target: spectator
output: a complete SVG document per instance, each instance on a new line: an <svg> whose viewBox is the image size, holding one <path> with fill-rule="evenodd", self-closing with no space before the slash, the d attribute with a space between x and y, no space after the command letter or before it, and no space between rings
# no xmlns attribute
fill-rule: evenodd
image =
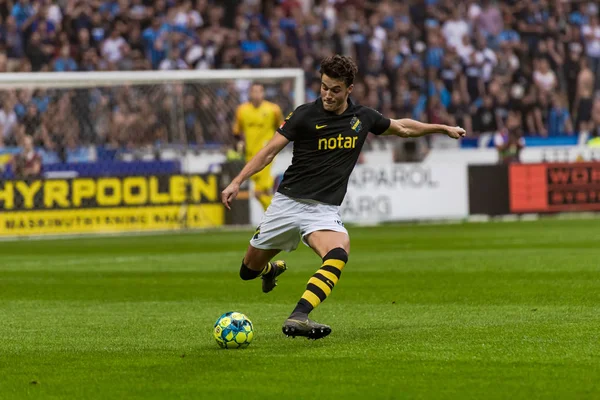
<svg viewBox="0 0 600 400"><path fill-rule="evenodd" d="M489 37L495 37L503 31L503 22L502 15L499 8L494 1L484 0L484 7L476 20L478 30L486 39Z"/></svg>
<svg viewBox="0 0 600 400"><path fill-rule="evenodd" d="M443 124L447 125L451 123L451 118L446 111L446 109L441 102L438 96L435 95L431 97L430 96L428 114L428 119L430 123L439 124Z"/></svg>
<svg viewBox="0 0 600 400"><path fill-rule="evenodd" d="M252 66L258 66L260 62L262 54L268 50L267 46L263 40L261 40L259 31L257 29L253 29L249 31L248 40L243 40L241 44L244 60L247 63Z"/></svg>
<svg viewBox="0 0 600 400"><path fill-rule="evenodd" d="M590 60L590 67L595 76L600 76L600 26L597 15L590 15L589 23L583 26L581 32L585 41L585 47L586 53ZM600 83L596 79L595 91L600 88Z"/></svg>
<svg viewBox="0 0 600 400"><path fill-rule="evenodd" d="M77 31L77 43L74 49L74 56L76 63L81 63L85 53L90 50L95 48L96 44L92 42L89 30L87 28L83 28Z"/></svg>
<svg viewBox="0 0 600 400"><path fill-rule="evenodd" d="M102 42L106 38L108 29L108 22L102 19L101 13L93 13L91 19L91 24L92 24L90 29L92 34L93 40L98 43Z"/></svg>
<svg viewBox="0 0 600 400"><path fill-rule="evenodd" d="M91 32L93 26L92 17L92 9L90 3L83 1L80 0L76 1L69 1L66 10L66 23L67 29L74 32L78 32L82 29L86 29Z"/></svg>
<svg viewBox="0 0 600 400"><path fill-rule="evenodd" d="M537 61L537 66L533 73L533 78L534 82L539 89L544 93L550 93L554 91L557 87L558 83L557 78L555 72L550 69L549 63L547 59L543 58Z"/></svg>
<svg viewBox="0 0 600 400"><path fill-rule="evenodd" d="M431 69L435 72L441 68L444 55L444 50L442 46L441 38L436 34L431 34L428 38L428 48L426 58L426 66Z"/></svg>
<svg viewBox="0 0 600 400"><path fill-rule="evenodd" d="M48 6L47 4L47 9L45 12L46 20L51 21L54 26L59 26L62 22L63 18L63 14L61 8L58 4L49 4ZM50 1L46 1L45 4L46 4Z"/></svg>
<svg viewBox="0 0 600 400"><path fill-rule="evenodd" d="M541 134L541 135L546 136L547 132L544 125L538 117L545 114L548 104L546 101L547 95L541 91L534 85L530 85L527 89L526 94L521 99L517 107L521 112L522 118L522 125L524 128L524 133L531 135Z"/></svg>
<svg viewBox="0 0 600 400"><path fill-rule="evenodd" d="M492 96L486 94L483 98L483 104L476 112L473 118L473 128L475 132L482 133L495 133L498 129Z"/></svg>
<svg viewBox="0 0 600 400"><path fill-rule="evenodd" d="M132 24L128 33L127 38L127 42L131 51L138 51L142 53L144 52L144 42L142 37L142 33L139 24Z"/></svg>
<svg viewBox="0 0 600 400"><path fill-rule="evenodd" d="M474 51L474 46L473 46L471 37L469 35L465 35L462 37L462 41L460 45L455 50L458 55L460 59L463 63L468 61L470 59L471 55Z"/></svg>
<svg viewBox="0 0 600 400"><path fill-rule="evenodd" d="M553 37L549 37L545 40L547 51L547 57L551 66L551 69L556 73L559 80L559 87L564 91L565 81L564 83L565 78L563 74L563 65L565 61L565 55L564 48L557 43Z"/></svg>
<svg viewBox="0 0 600 400"><path fill-rule="evenodd" d="M563 67L563 75L565 80L566 90L569 107L571 113L576 114L575 98L577 93L577 82L578 82L581 69L582 61L585 57L582 57L582 49L580 44L576 43L571 43L567 45L567 55Z"/></svg>
<svg viewBox="0 0 600 400"><path fill-rule="evenodd" d="M21 30L25 32L29 31L34 32L39 31L43 39L54 39L56 36L57 30L56 26L52 20L48 19L48 8L47 6L36 3L36 9L34 14L21 26Z"/></svg>
<svg viewBox="0 0 600 400"><path fill-rule="evenodd" d="M60 52L60 56L54 60L54 71L59 72L70 72L79 70L77 64L70 54L70 47L66 45L61 48Z"/></svg>
<svg viewBox="0 0 600 400"><path fill-rule="evenodd" d="M189 69L189 67L185 61L180 57L180 51L178 47L173 47L169 53L168 58L164 59L159 66L159 70L182 70Z"/></svg>
<svg viewBox="0 0 600 400"><path fill-rule="evenodd" d="M34 32L31 36L26 52L27 56L31 63L32 70L35 72L48 70L48 63L50 62L54 49L53 45L43 44L41 40L41 36L39 32Z"/></svg>
<svg viewBox="0 0 600 400"><path fill-rule="evenodd" d="M473 127L468 105L463 99L460 91L455 90L452 94L451 102L447 110L451 117L451 121L450 125L456 126L457 125L463 127L467 132L469 134L473 132Z"/></svg>
<svg viewBox="0 0 600 400"><path fill-rule="evenodd" d="M192 30L201 26L202 26L203 22L202 18L199 12L192 9L192 2L189 0L184 0L181 4L174 19L174 26Z"/></svg>
<svg viewBox="0 0 600 400"><path fill-rule="evenodd" d="M532 133L536 133L536 132L542 136L548 136L548 123L549 125L551 107L550 103L549 96L544 93L540 92L534 104L534 111L535 125L529 129Z"/></svg>
<svg viewBox="0 0 600 400"><path fill-rule="evenodd" d="M497 124L498 129L504 129L508 117L510 105L510 100L509 95L506 90L501 90L498 94L496 98L495 105L495 112Z"/></svg>
<svg viewBox="0 0 600 400"><path fill-rule="evenodd" d="M448 53L445 54L442 62L442 66L438 72L438 76L443 82L447 90L451 93L458 88L456 84L459 76L460 76L462 67L457 61L455 57Z"/></svg>
<svg viewBox="0 0 600 400"><path fill-rule="evenodd" d="M517 30L517 25L516 20L511 13L507 12L505 15L504 28L497 37L496 40L500 45L505 45L506 48L513 49L520 47L521 37Z"/></svg>
<svg viewBox="0 0 600 400"><path fill-rule="evenodd" d="M40 155L35 151L33 138L30 136L26 136L23 138L22 151L12 158L11 163L12 170L15 177L22 179L40 177L42 172L42 160Z"/></svg>
<svg viewBox="0 0 600 400"><path fill-rule="evenodd" d="M417 120L425 120L425 113L426 97L421 94L419 90L412 90L410 94L411 118ZM371 106L377 106L375 103Z"/></svg>
<svg viewBox="0 0 600 400"><path fill-rule="evenodd" d="M6 51L8 59L8 63L7 68L9 72L15 71L25 55L25 47L23 38L20 31L19 31L15 17L12 16L7 18L6 23L6 32L5 36L6 46Z"/></svg>
<svg viewBox="0 0 600 400"><path fill-rule="evenodd" d="M32 17L36 14L36 10L32 4L30 0L17 0L12 10L11 14L14 18L16 22L17 27L20 29L26 21Z"/></svg>
<svg viewBox="0 0 600 400"><path fill-rule="evenodd" d="M463 37L468 36L470 32L469 26L463 16L463 8L459 6L453 9L451 17L445 22L442 28L442 33L449 47L457 50L462 45Z"/></svg>
<svg viewBox="0 0 600 400"><path fill-rule="evenodd" d="M82 58L79 64L80 68L80 71L94 71L98 69L97 60L97 55L95 49L89 49L82 54Z"/></svg>
<svg viewBox="0 0 600 400"><path fill-rule="evenodd" d="M157 68L165 54L164 47L164 42L168 31L168 27L163 27L163 17L157 17L152 20L151 26L147 28L143 31L142 37L145 48L146 55L152 64L153 68Z"/></svg>
<svg viewBox="0 0 600 400"><path fill-rule="evenodd" d="M102 47L102 56L106 58L109 63L116 63L122 60L129 47L124 39L120 34L119 30L115 26L112 30L109 37L103 42Z"/></svg>
<svg viewBox="0 0 600 400"><path fill-rule="evenodd" d="M17 133L18 121L17 116L14 110L14 107L16 103L16 95L12 92L5 92L2 102L2 109L0 109L0 147L9 146L13 146L17 144Z"/></svg>
<svg viewBox="0 0 600 400"><path fill-rule="evenodd" d="M41 117L36 105L32 102L28 104L26 114L20 119L21 127L22 131L21 136L26 136L37 137L38 131L40 127L41 123Z"/></svg>
<svg viewBox="0 0 600 400"><path fill-rule="evenodd" d="M496 134L494 138L494 143L499 155L499 163L504 164L516 163L520 162L520 153L525 146L525 142L522 136L522 132L520 128L522 117L519 112L513 110L508 115L506 127L503 131Z"/></svg>
<svg viewBox="0 0 600 400"><path fill-rule="evenodd" d="M198 114L198 110L195 103L195 98L193 95L187 94L184 100L184 117L185 131L187 143L192 143L198 145L202 144L203 142L202 128L200 123Z"/></svg>
<svg viewBox="0 0 600 400"><path fill-rule="evenodd" d="M581 68L577 78L577 82L576 93L574 103L574 107L576 115L576 129L581 132L590 132L592 121L592 114L593 98L594 94L593 90L595 83L595 77L592 71L588 66L588 62L586 58L582 58L580 64L581 64Z"/></svg>
<svg viewBox="0 0 600 400"><path fill-rule="evenodd" d="M8 72L8 58L7 58L5 53L0 53L0 73L4 73Z"/></svg>
<svg viewBox="0 0 600 400"><path fill-rule="evenodd" d="M476 60L477 64L481 65L481 74L484 87L488 88L487 87L491 81L492 77L492 73L494 69L497 64L497 57L495 52L490 49L487 45L486 39L482 36L478 36L476 43Z"/></svg>
<svg viewBox="0 0 600 400"><path fill-rule="evenodd" d="M128 13L129 18L135 21L141 21L147 18L149 10L143 2L142 0L132 0L132 3Z"/></svg>
<svg viewBox="0 0 600 400"><path fill-rule="evenodd" d="M477 56L480 53L473 51L470 55L468 60L464 61L463 73L461 76L461 96L466 104L471 104L477 100L485 92L483 78L482 58Z"/></svg>
<svg viewBox="0 0 600 400"><path fill-rule="evenodd" d="M593 104L592 113L592 126L590 135L597 138L600 137L600 98L596 98Z"/></svg>
<svg viewBox="0 0 600 400"><path fill-rule="evenodd" d="M516 18L518 21L518 29L523 40L527 44L526 48L531 49L536 49L538 40L541 38L545 31L544 25L547 14L540 4L540 3L533 1L527 1L522 9L516 14Z"/></svg>
<svg viewBox="0 0 600 400"><path fill-rule="evenodd" d="M572 135L574 131L569 112L561 95L559 94L553 94L552 106L549 117L548 126L548 136L555 136Z"/></svg>
<svg viewBox="0 0 600 400"><path fill-rule="evenodd" d="M520 67L520 61L513 49L508 42L500 42L500 48L497 54L498 59L492 73L495 78L499 80L502 85L508 85L511 81L514 74Z"/></svg>

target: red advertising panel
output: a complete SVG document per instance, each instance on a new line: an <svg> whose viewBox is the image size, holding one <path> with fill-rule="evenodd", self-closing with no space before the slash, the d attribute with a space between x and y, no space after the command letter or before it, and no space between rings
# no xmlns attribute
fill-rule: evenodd
<svg viewBox="0 0 600 400"><path fill-rule="evenodd" d="M569 164L512 164L509 169L509 184L510 210L515 213L530 212L590 211L600 210L600 163L573 163Z"/></svg>

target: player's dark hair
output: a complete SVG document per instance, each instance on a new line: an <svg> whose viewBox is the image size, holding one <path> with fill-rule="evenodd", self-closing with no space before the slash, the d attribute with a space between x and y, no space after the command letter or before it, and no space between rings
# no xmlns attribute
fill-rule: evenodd
<svg viewBox="0 0 600 400"><path fill-rule="evenodd" d="M343 81L348 86L352 85L358 70L357 65L351 57L344 56L336 55L328 57L322 60L320 67L321 75L324 74L334 79Z"/></svg>

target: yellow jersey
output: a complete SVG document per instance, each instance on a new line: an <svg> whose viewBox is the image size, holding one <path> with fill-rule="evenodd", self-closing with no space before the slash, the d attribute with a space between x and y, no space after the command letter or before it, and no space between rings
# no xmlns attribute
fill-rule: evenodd
<svg viewBox="0 0 600 400"><path fill-rule="evenodd" d="M237 109L233 129L233 133L237 136L244 135L245 139L246 159L249 160L265 146L268 141L272 139L276 130L283 122L283 118L281 110L279 106L268 101L263 101L259 107L255 107L251 102L247 102L240 105Z"/></svg>

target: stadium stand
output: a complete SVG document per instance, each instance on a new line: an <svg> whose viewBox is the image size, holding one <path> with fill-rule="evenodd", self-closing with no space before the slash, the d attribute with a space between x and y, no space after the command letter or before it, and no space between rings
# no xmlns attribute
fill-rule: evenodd
<svg viewBox="0 0 600 400"><path fill-rule="evenodd" d="M353 93L354 99L387 115L465 126L473 138L464 142L464 146L475 145L478 136L503 131L509 112L518 113L522 135L537 137L568 137L584 131L595 137L600 134L600 43L599 6L595 2L531 0L485 1L420 0L395 1L323 0L223 0L130 0L110 1L88 0L8 0L0 3L0 72L149 70L301 67L305 72L307 102L319 96L319 59L335 52L355 57L362 73ZM9 154L30 134L39 150L63 161L75 161L79 146L98 146L105 155L107 150L173 142L175 138L170 103L159 90L143 97L126 87L94 91L5 90L0 93L0 144ZM183 108L185 116L185 143L201 146L228 145L232 139L229 123L216 126L204 117L213 105L199 89L186 92ZM291 87L282 86L266 93L288 113L293 107ZM240 89L232 86L218 94L231 111L245 95L235 92ZM232 121L232 115L222 115L224 121Z"/></svg>

